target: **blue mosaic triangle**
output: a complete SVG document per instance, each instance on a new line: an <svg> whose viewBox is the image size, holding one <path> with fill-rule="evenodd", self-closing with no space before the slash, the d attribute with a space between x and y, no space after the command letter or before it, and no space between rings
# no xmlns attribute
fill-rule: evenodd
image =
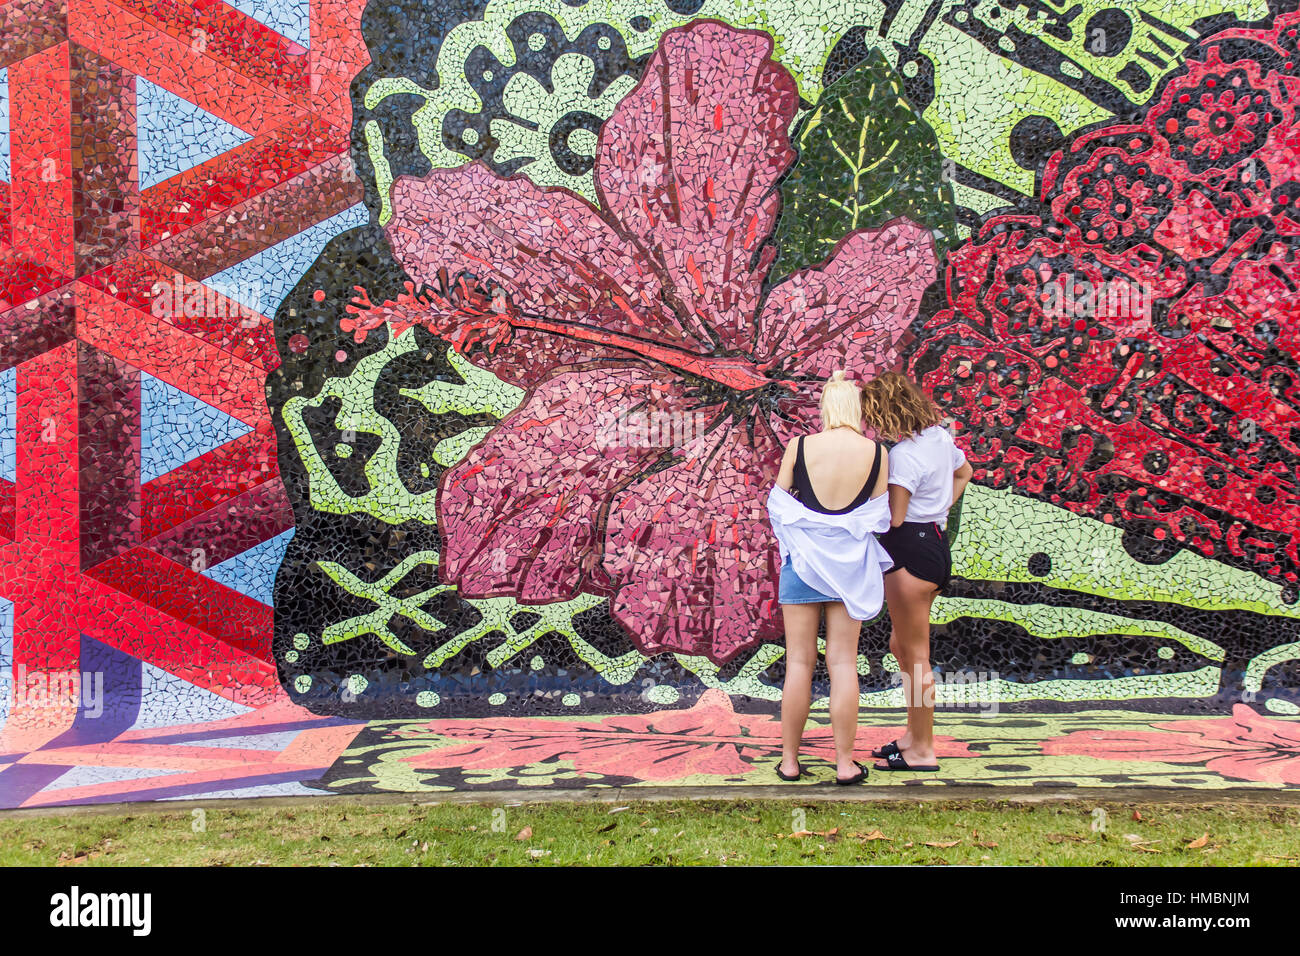
<svg viewBox="0 0 1300 956"><path fill-rule="evenodd" d="M275 576L295 529L290 529L222 562L207 569L204 573L209 578L234 589L269 606L273 606L273 592Z"/></svg>
<svg viewBox="0 0 1300 956"><path fill-rule="evenodd" d="M251 431L251 427L220 410L146 373L141 373L141 482L148 482L223 444Z"/></svg>
<svg viewBox="0 0 1300 956"><path fill-rule="evenodd" d="M138 145L140 188L146 189L252 139L251 135L179 96L138 76L137 85Z"/></svg>
<svg viewBox="0 0 1300 956"><path fill-rule="evenodd" d="M16 368L10 368L0 373L0 477L10 481L15 481L16 462Z"/></svg>
<svg viewBox="0 0 1300 956"><path fill-rule="evenodd" d="M228 0L230 5L304 48L308 48L310 39L309 10L309 0Z"/></svg>

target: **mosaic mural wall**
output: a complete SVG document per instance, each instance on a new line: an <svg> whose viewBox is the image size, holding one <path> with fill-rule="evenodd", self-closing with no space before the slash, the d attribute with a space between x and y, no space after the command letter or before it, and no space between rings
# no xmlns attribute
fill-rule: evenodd
<svg viewBox="0 0 1300 956"><path fill-rule="evenodd" d="M1294 18L1261 7L999 4L557 4L371 4L362 23L372 61L354 84L354 154L371 221L333 241L276 317L282 364L268 384L297 531L277 581L275 660L289 693L317 713L382 716L657 709L722 688L744 709L773 704L782 675L774 554L760 503L786 439L812 424L818 380L839 366L860 377L901 364L935 391L978 470L956 540L962 580L938 605L937 657L944 669L992 675L1000 700L1043 708L1115 700L1177 711L1224 708L1245 696L1285 714L1295 709L1297 450L1293 296L1294 96ZM884 618L864 627L862 669L869 703L898 704ZM421 38L391 49L393 34Z"/></svg>
<svg viewBox="0 0 1300 956"><path fill-rule="evenodd" d="M207 791L286 786L321 775L368 720L374 766L382 766L392 721L599 715L594 740L621 714L675 712L755 730L777 708L783 671L773 545L762 506L785 440L814 425L819 381L837 367L859 377L903 367L933 390L977 473L953 526L956 582L934 608L941 701L996 699L1004 712L1054 714L1113 709L1126 734L1137 712L1269 722L1300 714L1300 397L1296 297L1300 273L1300 16L1291 0L1031 0L239 0L11 0L0 4L0 713L0 784L31 800L95 745L130 753L160 727L170 742L201 738L207 721L231 721L223 736L284 735L256 773L246 753L205 767ZM866 708L902 705L884 616L864 625L859 666ZM86 673L107 682L96 721L59 688ZM56 770L17 758L53 739L69 750ZM167 774L173 755L112 779ZM30 729L55 713L61 736Z"/></svg>

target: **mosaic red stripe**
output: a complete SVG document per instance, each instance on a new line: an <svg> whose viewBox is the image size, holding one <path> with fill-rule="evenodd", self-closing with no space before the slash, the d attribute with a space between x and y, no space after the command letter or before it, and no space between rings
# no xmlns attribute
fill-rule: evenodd
<svg viewBox="0 0 1300 956"><path fill-rule="evenodd" d="M267 481L247 491L222 501L211 509L167 528L154 538L145 541L145 547L179 564L193 566L196 560L212 567L293 527L293 513L281 481Z"/></svg>
<svg viewBox="0 0 1300 956"><path fill-rule="evenodd" d="M307 117L262 135L145 191L141 222L143 245L148 247L192 227L225 210L286 182L348 149L346 133L313 117ZM230 229L223 215L216 227Z"/></svg>
<svg viewBox="0 0 1300 956"><path fill-rule="evenodd" d="M211 276L361 201L365 192L347 156L339 154L299 175L223 212L191 227L182 234L159 242L148 249L150 254L190 276ZM306 205L300 200L303 195L313 195L313 203Z"/></svg>
<svg viewBox="0 0 1300 956"><path fill-rule="evenodd" d="M170 0L114 0L117 6L129 11L199 53L217 60L230 68L293 96L304 96L309 90L307 51L257 21L219 0L198 0L188 3Z"/></svg>
<svg viewBox="0 0 1300 956"><path fill-rule="evenodd" d="M196 337L252 365L268 370L280 364L270 319L223 295L210 286L200 290L201 295L195 297L193 283L203 281L197 277L180 273L176 269L148 256L130 256L82 279L85 284L139 311L157 316L160 320ZM184 302L179 309L176 305L178 276ZM197 308L198 314L187 314Z"/></svg>
<svg viewBox="0 0 1300 956"><path fill-rule="evenodd" d="M90 568L87 575L144 606L160 611L169 617L202 631L207 640L215 640L232 646L262 660L270 660L271 609L259 601L241 594L198 573L143 548L135 548Z"/></svg>
<svg viewBox="0 0 1300 956"><path fill-rule="evenodd" d="M267 133L299 118L306 111L290 99L199 52L186 43L133 16L107 0L69 0L69 38L96 51L132 73L143 76L254 136Z"/></svg>
<svg viewBox="0 0 1300 956"><path fill-rule="evenodd" d="M67 40L66 19L66 0L11 0L0 6L0 69Z"/></svg>
<svg viewBox="0 0 1300 956"><path fill-rule="evenodd" d="M68 275L74 271L70 69L68 44L64 43L33 55L9 67L11 143L11 218L12 242L30 262Z"/></svg>
<svg viewBox="0 0 1300 956"><path fill-rule="evenodd" d="M277 477L276 449L274 436L268 421L254 431L233 440L164 474L142 486L142 529L146 540L151 539Z"/></svg>

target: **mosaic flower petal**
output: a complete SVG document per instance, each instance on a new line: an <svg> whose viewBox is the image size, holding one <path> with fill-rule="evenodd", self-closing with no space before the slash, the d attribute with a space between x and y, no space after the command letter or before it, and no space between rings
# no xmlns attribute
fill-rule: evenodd
<svg viewBox="0 0 1300 956"><path fill-rule="evenodd" d="M776 253L770 246L758 253L773 229L781 201L773 186L796 157L786 132L798 106L798 93L789 72L769 59L773 43L766 34L733 30L720 23L703 21L665 33L638 87L622 101L601 132L595 181L602 201L661 274L679 309L709 328L728 349L747 345L763 279Z"/></svg>

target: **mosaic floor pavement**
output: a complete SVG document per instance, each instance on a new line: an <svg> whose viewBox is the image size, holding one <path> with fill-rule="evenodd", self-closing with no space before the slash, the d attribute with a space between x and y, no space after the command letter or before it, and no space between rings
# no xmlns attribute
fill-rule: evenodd
<svg viewBox="0 0 1300 956"><path fill-rule="evenodd" d="M0 807L11 808L142 801L267 796L681 786L754 785L775 783L772 768L779 754L779 721L774 715L737 713L725 693L709 690L690 708L640 715L354 722L313 716L286 700L240 714L196 723L102 730L90 720L57 729L12 721L0 734ZM1156 787L1204 790L1300 788L1300 719L1269 716L1239 704L1229 716L1177 716L1109 710L1059 714L940 712L939 774L871 774L875 786ZM828 786L833 776L830 727L816 714L806 735L805 763L811 771L810 781L792 786ZM863 753L894 738L901 728L897 712L864 713L857 743Z"/></svg>

